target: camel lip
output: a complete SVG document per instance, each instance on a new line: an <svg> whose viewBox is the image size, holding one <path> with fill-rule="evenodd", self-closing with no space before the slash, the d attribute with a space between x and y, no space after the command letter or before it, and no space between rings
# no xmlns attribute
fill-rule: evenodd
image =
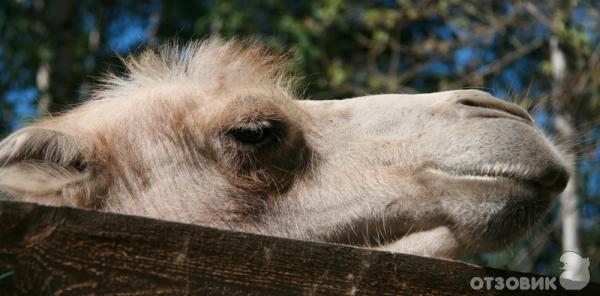
<svg viewBox="0 0 600 296"><path fill-rule="evenodd" d="M478 167L454 167L439 165L431 165L426 168L427 170L441 172L448 175L459 177L491 178L500 177L525 181L529 181L528 173L524 170L519 170L512 168L506 168L509 166L493 165L485 165Z"/></svg>
<svg viewBox="0 0 600 296"><path fill-rule="evenodd" d="M527 188L539 190L539 189L547 187L544 184L526 172L520 172L516 170L498 169L492 169L483 167L477 168L454 168L438 166L431 166L425 169L430 173L440 175L446 178L450 178L456 180L461 180L473 182L496 183L500 184L509 182L512 185L520 185Z"/></svg>
<svg viewBox="0 0 600 296"><path fill-rule="evenodd" d="M549 165L546 169L536 170L527 169L521 165L510 165L497 164L493 165L484 165L477 167L453 167L436 165L427 167L426 170L433 173L442 174L447 177L458 179L485 182L509 182L521 184L527 187L534 188L551 193L559 193L563 191L566 186L569 179L569 175L566 169L561 165Z"/></svg>

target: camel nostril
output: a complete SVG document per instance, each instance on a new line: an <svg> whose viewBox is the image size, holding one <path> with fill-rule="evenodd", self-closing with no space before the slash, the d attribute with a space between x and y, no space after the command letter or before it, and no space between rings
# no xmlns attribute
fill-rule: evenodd
<svg viewBox="0 0 600 296"><path fill-rule="evenodd" d="M460 100L456 103L461 104L466 106L475 107L481 107L481 105L474 102L474 101L467 99L463 99L461 100Z"/></svg>
<svg viewBox="0 0 600 296"><path fill-rule="evenodd" d="M518 106L514 104L497 99L469 98L464 98L456 101L457 104L470 107L481 108L493 110L498 111L509 114L516 117L523 119L530 123L534 122L525 110Z"/></svg>

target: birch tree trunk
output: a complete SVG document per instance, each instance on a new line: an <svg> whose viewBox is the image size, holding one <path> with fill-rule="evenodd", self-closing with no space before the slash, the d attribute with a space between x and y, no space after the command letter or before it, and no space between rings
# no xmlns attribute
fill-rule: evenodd
<svg viewBox="0 0 600 296"><path fill-rule="evenodd" d="M575 130L570 116L564 112L563 102L570 98L562 98L568 92L564 92L564 81L567 74L567 62L563 51L560 49L557 36L550 37L550 47L551 63L554 83L553 85L551 102L555 113L553 120L559 137L561 141L566 142L573 143L575 135ZM566 188L560 197L560 204L561 208L560 215L562 227L562 246L563 252L568 251L580 252L579 236L578 232L579 226L578 195L576 189L575 155L567 155L569 165L571 165L571 176Z"/></svg>

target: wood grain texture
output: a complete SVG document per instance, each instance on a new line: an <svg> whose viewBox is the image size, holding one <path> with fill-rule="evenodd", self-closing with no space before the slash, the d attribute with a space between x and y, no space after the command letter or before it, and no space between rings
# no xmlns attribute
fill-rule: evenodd
<svg viewBox="0 0 600 296"><path fill-rule="evenodd" d="M148 295L152 294L179 295L376 295L440 295L495 294L495 290L471 290L469 283L473 276L533 276L525 274L475 266L463 263L328 244L292 240L209 228L137 217L77 209L48 207L24 203L0 202L0 295ZM593 295L600 295L600 287L590 283L584 292Z"/></svg>

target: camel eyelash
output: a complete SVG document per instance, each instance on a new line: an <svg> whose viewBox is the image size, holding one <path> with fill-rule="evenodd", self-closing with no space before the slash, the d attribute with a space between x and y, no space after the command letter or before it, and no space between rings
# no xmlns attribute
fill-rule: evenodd
<svg viewBox="0 0 600 296"><path fill-rule="evenodd" d="M245 124L241 124L233 127L229 129L226 133L234 138L239 142L245 144L254 145L258 145L263 144L271 140L274 136L275 124L270 121L263 120L263 121L254 122L250 122Z"/></svg>

